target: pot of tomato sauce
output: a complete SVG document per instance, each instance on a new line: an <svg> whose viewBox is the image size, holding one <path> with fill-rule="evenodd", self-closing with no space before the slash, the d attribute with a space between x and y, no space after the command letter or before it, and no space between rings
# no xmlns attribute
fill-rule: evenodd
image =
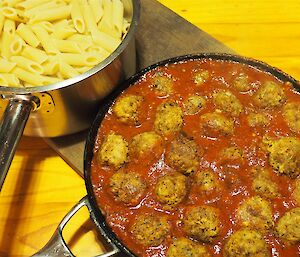
<svg viewBox="0 0 300 257"><path fill-rule="evenodd" d="M112 256L120 252L128 256L192 257L213 256L260 256L285 257L300 256L300 127L299 123L300 109L300 83L283 72L262 62L239 56L224 54L199 54L172 58L153 65L137 73L109 96L101 107L88 135L84 156L84 165L87 194L65 217L50 241L36 256L73 256L62 238L63 227L81 207L86 206L98 230L112 246L112 251L101 256Z"/></svg>

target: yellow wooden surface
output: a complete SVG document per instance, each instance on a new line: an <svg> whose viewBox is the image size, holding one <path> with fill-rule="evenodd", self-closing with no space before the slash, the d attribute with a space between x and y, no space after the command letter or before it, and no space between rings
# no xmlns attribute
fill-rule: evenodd
<svg viewBox="0 0 300 257"><path fill-rule="evenodd" d="M44 245L54 231L58 223L66 213L85 193L84 181L51 149L41 139L24 137L20 144L0 196L0 257L13 256L18 257L31 255ZM241 54L263 60L284 70L300 80L300 0L262 0L258 1L246 0L159 0L165 5ZM95 233L91 231L93 225L88 220L87 213L82 213L69 225L67 236L74 251L79 256L90 256L94 253L100 252L102 247L95 242ZM76 231L74 236L71 230Z"/></svg>

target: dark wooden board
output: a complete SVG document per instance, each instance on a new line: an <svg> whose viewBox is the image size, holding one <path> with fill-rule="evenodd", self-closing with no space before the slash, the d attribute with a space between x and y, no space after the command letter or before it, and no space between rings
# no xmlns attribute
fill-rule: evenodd
<svg viewBox="0 0 300 257"><path fill-rule="evenodd" d="M172 57L187 54L206 52L233 53L233 51L206 33L165 7L155 0L141 0L141 16L136 36L136 41L138 70L157 62ZM49 139L45 139L48 144L75 170L81 175L83 174L83 155L85 140L87 131L73 135Z"/></svg>

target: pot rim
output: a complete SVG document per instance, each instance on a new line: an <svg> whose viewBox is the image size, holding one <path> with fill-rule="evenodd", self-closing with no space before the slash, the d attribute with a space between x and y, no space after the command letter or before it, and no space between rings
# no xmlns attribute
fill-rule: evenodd
<svg viewBox="0 0 300 257"><path fill-rule="evenodd" d="M84 152L84 177L87 194L94 215L91 216L99 231L103 231L108 238L124 253L131 257L138 257L132 251L127 248L113 231L110 226L106 223L105 215L98 206L93 190L93 187L91 179L91 165L94 152L95 141L97 137L98 131L107 112L116 99L122 92L135 83L146 73L156 68L170 64L192 60L196 60L207 59L234 62L245 64L262 71L269 73L281 81L290 82L296 91L300 94L300 82L281 70L264 62L250 58L232 54L220 53L201 53L199 54L191 54L170 58L151 65L143 69L128 79L119 87L108 96L104 100L101 105L96 117L93 122L87 137Z"/></svg>
<svg viewBox="0 0 300 257"><path fill-rule="evenodd" d="M32 93L49 91L58 89L65 88L72 85L82 81L107 67L123 52L130 42L134 37L137 27L140 16L140 0L131 0L133 8L132 11L132 20L128 31L126 35L117 48L105 59L94 67L87 71L75 77L64 80L56 83L43 86L37 86L28 88L12 87L8 87L0 86L0 93L5 94L28 94Z"/></svg>

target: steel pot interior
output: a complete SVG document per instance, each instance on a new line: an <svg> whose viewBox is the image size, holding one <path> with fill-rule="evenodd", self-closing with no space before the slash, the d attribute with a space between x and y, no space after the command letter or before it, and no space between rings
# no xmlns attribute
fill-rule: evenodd
<svg viewBox="0 0 300 257"><path fill-rule="evenodd" d="M91 165L93 157L93 153L98 130L101 125L101 123L110 107L121 93L140 79L145 73L158 67L173 63L190 60L197 60L206 59L232 61L251 66L262 71L268 72L277 78L282 81L290 82L296 90L300 93L300 83L290 76L282 71L263 62L241 56L228 54L222 54L209 53L205 54L200 54L180 56L165 60L150 66L142 70L123 83L122 86L117 89L104 100L95 119L89 132L85 146L84 159L84 176L88 198L93 210L92 218L99 230L104 232L109 239L124 253L131 257L136 257L118 238L106 222L105 216L101 211L97 204L93 189L91 178Z"/></svg>

